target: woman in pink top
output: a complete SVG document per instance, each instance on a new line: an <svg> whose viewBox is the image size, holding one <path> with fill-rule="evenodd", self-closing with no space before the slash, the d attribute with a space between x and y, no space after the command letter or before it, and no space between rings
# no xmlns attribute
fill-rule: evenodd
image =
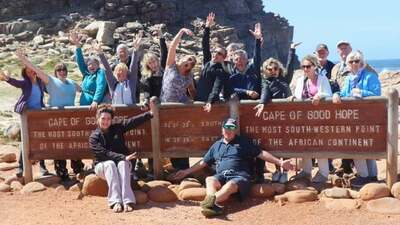
<svg viewBox="0 0 400 225"><path fill-rule="evenodd" d="M296 85L294 93L294 98L304 100L310 99L313 105L318 105L321 99L332 96L331 88L328 80L326 76L318 73L318 59L313 55L307 55L302 59L301 64L304 74L297 79ZM303 171L294 177L296 178L305 177L311 179L312 182L319 183L323 183L327 181L329 173L328 159L317 159L318 163L319 170L317 174L312 178L311 177L312 163L311 158L303 158Z"/></svg>

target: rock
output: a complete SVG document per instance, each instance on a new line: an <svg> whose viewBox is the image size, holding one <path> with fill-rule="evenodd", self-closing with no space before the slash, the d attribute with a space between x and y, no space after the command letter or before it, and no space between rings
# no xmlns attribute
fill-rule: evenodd
<svg viewBox="0 0 400 225"><path fill-rule="evenodd" d="M3 162L7 163L11 163L16 161L16 154L14 153L9 152L1 153L0 151L0 163Z"/></svg>
<svg viewBox="0 0 400 225"><path fill-rule="evenodd" d="M360 190L360 199L364 200L365 201L382 198L385 197L389 197L390 195L390 191L386 184L380 183L371 183L364 185Z"/></svg>
<svg viewBox="0 0 400 225"><path fill-rule="evenodd" d="M5 129L4 134L6 136L11 139L16 140L18 140L20 137L20 129L21 131L20 124L18 123L14 123L10 125Z"/></svg>
<svg viewBox="0 0 400 225"><path fill-rule="evenodd" d="M395 183L392 187L391 192L391 193L395 198L400 199L400 182Z"/></svg>
<svg viewBox="0 0 400 225"><path fill-rule="evenodd" d="M21 182L17 181L12 181L10 185L10 186L13 192L14 191L18 191L22 190L23 186Z"/></svg>
<svg viewBox="0 0 400 225"><path fill-rule="evenodd" d="M133 22L130 22L126 23L125 27L127 28L129 32L137 32L139 30L143 30L143 28L144 28L142 24L137 21Z"/></svg>
<svg viewBox="0 0 400 225"><path fill-rule="evenodd" d="M74 185L69 188L68 190L74 192L81 192L82 188L82 183L78 183Z"/></svg>
<svg viewBox="0 0 400 225"><path fill-rule="evenodd" d="M371 212L387 214L400 214L400 200L395 198L385 197L383 198L369 201L367 204L367 210Z"/></svg>
<svg viewBox="0 0 400 225"><path fill-rule="evenodd" d="M44 39L43 35L37 35L39 36L35 36L32 41L34 44L35 45L41 45L45 43L45 39Z"/></svg>
<svg viewBox="0 0 400 225"><path fill-rule="evenodd" d="M48 176L43 176L34 178L34 181L37 182L41 183L42 184L47 187L49 187L55 184L56 184L60 183L61 179L60 177L52 175Z"/></svg>
<svg viewBox="0 0 400 225"><path fill-rule="evenodd" d="M80 14L78 13L70 13L69 16L71 19L75 21L80 19Z"/></svg>
<svg viewBox="0 0 400 225"><path fill-rule="evenodd" d="M347 198L351 198L350 194L348 189L335 187L333 188L323 190L321 194L326 197L331 198L335 198L335 199L339 198L340 199Z"/></svg>
<svg viewBox="0 0 400 225"><path fill-rule="evenodd" d="M96 37L98 31L101 23L103 22L100 21L95 21L91 23L84 28L83 29L88 35L94 38L95 37Z"/></svg>
<svg viewBox="0 0 400 225"><path fill-rule="evenodd" d="M351 197L351 198L355 199L359 199L360 197L360 193L357 191L353 190L349 190L349 194Z"/></svg>
<svg viewBox="0 0 400 225"><path fill-rule="evenodd" d="M0 192L8 192L12 190L10 186L11 185L3 184L5 183L0 183Z"/></svg>
<svg viewBox="0 0 400 225"><path fill-rule="evenodd" d="M147 187L152 188L159 186L165 187L169 187L167 186L171 185L171 182L160 180L152 180L154 181L147 182L146 185Z"/></svg>
<svg viewBox="0 0 400 225"><path fill-rule="evenodd" d="M21 193L24 194L38 192L46 190L46 187L42 184L38 182L31 182L27 184L22 188Z"/></svg>
<svg viewBox="0 0 400 225"><path fill-rule="evenodd" d="M325 202L325 207L330 210L339 210L337 211L344 210L350 210L359 209L361 206L361 202L360 204L359 200L349 199L331 199L323 201Z"/></svg>
<svg viewBox="0 0 400 225"><path fill-rule="evenodd" d="M0 163L0 171L5 171L14 170L12 169L18 168L18 163Z"/></svg>
<svg viewBox="0 0 400 225"><path fill-rule="evenodd" d="M183 190L179 192L179 197L181 200L185 200L200 201L204 200L204 199L206 195L206 189L204 188L198 187L194 187L196 188L188 188Z"/></svg>
<svg viewBox="0 0 400 225"><path fill-rule="evenodd" d="M274 193L279 195L285 193L286 189L286 188L285 184L277 183L272 183L272 187L273 187L275 191L276 192Z"/></svg>
<svg viewBox="0 0 400 225"><path fill-rule="evenodd" d="M186 189L191 188L195 188L203 186L199 183L199 182L187 180L185 180L181 182L179 186L179 192Z"/></svg>
<svg viewBox="0 0 400 225"><path fill-rule="evenodd" d="M105 45L113 45L114 43L113 33L116 28L116 24L115 22L105 21L99 25L99 29L96 36L96 40L101 43Z"/></svg>
<svg viewBox="0 0 400 225"><path fill-rule="evenodd" d="M179 191L180 193L179 189L179 185L173 184L171 185L169 185L168 188L172 190L178 197L179 195Z"/></svg>
<svg viewBox="0 0 400 225"><path fill-rule="evenodd" d="M24 32L19 33L14 36L16 40L21 41L25 41L31 37L32 36L32 32L28 31L24 31Z"/></svg>
<svg viewBox="0 0 400 225"><path fill-rule="evenodd" d="M275 201L284 202L289 201L287 202L297 203L301 203L305 202L314 201L318 200L318 193L317 191L305 190L293 190L295 191L290 191L285 193L285 194L275 196Z"/></svg>
<svg viewBox="0 0 400 225"><path fill-rule="evenodd" d="M148 201L148 197L146 193L141 191L136 190L134 191L133 191L135 196L136 202L136 204L146 204Z"/></svg>
<svg viewBox="0 0 400 225"><path fill-rule="evenodd" d="M256 184L252 185L250 192L250 196L256 198L269 198L274 196L275 194L275 188L270 184L266 184L262 183L264 184Z"/></svg>
<svg viewBox="0 0 400 225"><path fill-rule="evenodd" d="M83 183L82 192L84 195L88 195L97 196L106 197L108 193L108 189L107 182L99 177L93 174L86 176Z"/></svg>
<svg viewBox="0 0 400 225"><path fill-rule="evenodd" d="M156 187L149 189L151 190L147 193L150 200L156 202L173 202L177 200L178 199L176 194L170 189L168 187L160 186L156 186Z"/></svg>
<svg viewBox="0 0 400 225"><path fill-rule="evenodd" d="M58 185L60 186L55 187L55 191L58 192L62 192L66 191L66 188L62 185Z"/></svg>

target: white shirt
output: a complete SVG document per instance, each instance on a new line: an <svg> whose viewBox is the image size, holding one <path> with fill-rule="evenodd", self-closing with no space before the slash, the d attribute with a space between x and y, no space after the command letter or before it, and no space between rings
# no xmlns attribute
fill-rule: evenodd
<svg viewBox="0 0 400 225"><path fill-rule="evenodd" d="M112 100L112 104L126 104L128 105L133 104L131 92L131 90L129 86L129 82L127 79L126 81L120 82L117 83L115 90L113 94Z"/></svg>

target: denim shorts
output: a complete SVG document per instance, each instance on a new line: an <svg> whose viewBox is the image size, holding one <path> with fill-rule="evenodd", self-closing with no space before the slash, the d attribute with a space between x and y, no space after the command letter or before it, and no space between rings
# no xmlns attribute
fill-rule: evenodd
<svg viewBox="0 0 400 225"><path fill-rule="evenodd" d="M247 173L243 172L237 172L233 170L226 170L216 174L213 176L223 185L230 181L238 185L238 192L241 200L243 200L248 194L250 190L251 186L250 177Z"/></svg>

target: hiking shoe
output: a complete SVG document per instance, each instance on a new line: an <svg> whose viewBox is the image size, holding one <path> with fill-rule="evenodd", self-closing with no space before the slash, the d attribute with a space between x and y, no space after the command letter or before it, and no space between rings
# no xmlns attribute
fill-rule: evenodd
<svg viewBox="0 0 400 225"><path fill-rule="evenodd" d="M272 179L271 177L272 182L279 182L280 178L282 175L282 173L278 170L276 170L272 175Z"/></svg>
<svg viewBox="0 0 400 225"><path fill-rule="evenodd" d="M363 177L357 176L357 177L351 180L350 183L352 188L360 188L371 181L370 180L368 177Z"/></svg>
<svg viewBox="0 0 400 225"><path fill-rule="evenodd" d="M288 176L287 172L282 172L278 182L283 184L288 182Z"/></svg>
<svg viewBox="0 0 400 225"><path fill-rule="evenodd" d="M323 175L318 171L315 175L311 180L312 183L326 183L328 179L328 178Z"/></svg>
<svg viewBox="0 0 400 225"><path fill-rule="evenodd" d="M290 180L306 179L309 180L311 179L311 174L309 174L303 171L301 171L301 172L291 177Z"/></svg>
<svg viewBox="0 0 400 225"><path fill-rule="evenodd" d="M370 183L371 182L378 182L377 176L373 176L371 177L367 177Z"/></svg>
<svg viewBox="0 0 400 225"><path fill-rule="evenodd" d="M204 216L210 218L208 217L213 217L218 216L223 214L223 209L220 207L214 204L212 207L208 208L202 208L201 212Z"/></svg>
<svg viewBox="0 0 400 225"><path fill-rule="evenodd" d="M200 203L200 205L203 209L208 208L210 208L214 206L215 205L216 197L215 195L206 195L205 199Z"/></svg>

